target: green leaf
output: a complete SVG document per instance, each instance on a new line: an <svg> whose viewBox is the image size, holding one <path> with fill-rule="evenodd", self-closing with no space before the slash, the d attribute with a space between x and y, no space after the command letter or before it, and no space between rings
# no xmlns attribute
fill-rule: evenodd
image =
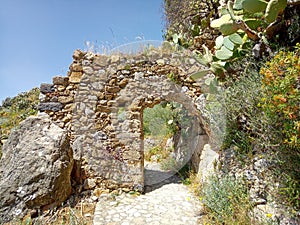
<svg viewBox="0 0 300 225"><path fill-rule="evenodd" d="M228 49L224 46L219 50L218 51L217 50L215 54L218 59L223 60L229 59L231 56L232 58L233 52Z"/></svg>
<svg viewBox="0 0 300 225"><path fill-rule="evenodd" d="M267 6L268 2L267 2L263 0L244 0L242 3L243 9L248 12L253 13L264 12Z"/></svg>
<svg viewBox="0 0 300 225"><path fill-rule="evenodd" d="M233 22L224 23L220 26L219 30L221 31L223 35L228 36L226 35L230 35L236 32L237 32L238 28L236 24L232 21Z"/></svg>
<svg viewBox="0 0 300 225"><path fill-rule="evenodd" d="M235 33L231 35L230 34L229 38L234 44L241 45L243 44L243 40L241 36L239 34Z"/></svg>
<svg viewBox="0 0 300 225"><path fill-rule="evenodd" d="M218 19L216 19L212 21L211 22L210 26L213 28L218 28L222 26L220 25L227 23L231 21L231 18L229 14L227 14L222 16Z"/></svg>
<svg viewBox="0 0 300 225"><path fill-rule="evenodd" d="M200 26L198 25L192 25L192 32L193 36L195 36L199 35L200 31Z"/></svg>
<svg viewBox="0 0 300 225"><path fill-rule="evenodd" d="M211 63L209 62L208 62L206 58L202 55L197 56L195 59L198 60L196 61L203 65L208 65Z"/></svg>
<svg viewBox="0 0 300 225"><path fill-rule="evenodd" d="M193 80L196 80L202 78L207 75L210 71L210 69L204 69L206 70L202 70L195 73L190 76Z"/></svg>
<svg viewBox="0 0 300 225"><path fill-rule="evenodd" d="M209 89L210 93L216 94L218 90L217 87L217 81L215 80L213 84L211 83L209 87Z"/></svg>
<svg viewBox="0 0 300 225"><path fill-rule="evenodd" d="M223 45L223 43L224 37L221 35L217 37L215 43L215 47L216 49L220 49Z"/></svg>
<svg viewBox="0 0 300 225"><path fill-rule="evenodd" d="M233 42L230 40L229 36L226 36L224 39L224 46L228 49L232 51L233 51L235 46Z"/></svg>
<svg viewBox="0 0 300 225"><path fill-rule="evenodd" d="M271 23L275 21L278 16L279 12L280 12L285 9L285 8L287 5L287 0L271 0L268 4L266 8L265 19L268 23Z"/></svg>
<svg viewBox="0 0 300 225"><path fill-rule="evenodd" d="M249 27L250 28L254 30L256 30L261 24L261 20L255 19L245 19L244 21Z"/></svg>
<svg viewBox="0 0 300 225"><path fill-rule="evenodd" d="M215 99L216 99L214 94L208 93L206 97L206 100L209 101L215 101Z"/></svg>
<svg viewBox="0 0 300 225"><path fill-rule="evenodd" d="M234 2L233 9L237 10L241 10L243 8L242 4L244 0L235 0Z"/></svg>

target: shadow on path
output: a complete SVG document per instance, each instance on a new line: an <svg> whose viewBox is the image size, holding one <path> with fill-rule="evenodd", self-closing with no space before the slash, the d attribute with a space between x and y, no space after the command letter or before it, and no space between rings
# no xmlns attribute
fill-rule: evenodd
<svg viewBox="0 0 300 225"><path fill-rule="evenodd" d="M157 189L167 184L174 183L181 183L182 179L177 175L176 171L164 171L158 168L160 167L156 165L155 167L147 165L144 169L144 182L145 186L144 187L145 193L148 193Z"/></svg>

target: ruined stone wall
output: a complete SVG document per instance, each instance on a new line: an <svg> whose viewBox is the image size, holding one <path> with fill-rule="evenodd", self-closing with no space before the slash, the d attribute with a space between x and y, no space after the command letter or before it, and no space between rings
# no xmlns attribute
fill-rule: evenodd
<svg viewBox="0 0 300 225"><path fill-rule="evenodd" d="M193 130L197 130L194 140L186 155L198 157L202 149L197 144L200 138L208 142L208 138L203 138L205 132L202 126L202 119L197 108L197 100L201 93L201 83L194 82L189 76L203 68L203 65L199 64L192 53L188 51L177 52L172 50L170 46L166 45L158 49L147 49L142 53L134 55L117 54L109 56L95 54L88 52L74 51L73 62L67 77L57 76L53 78L53 84L41 84L41 102L39 106L39 111L48 113L53 121L62 128L68 130L73 144L73 151L78 164L73 173L79 182L85 179L85 188L104 187L109 188L132 188L142 191L144 186L143 131L143 110L148 107L152 107L162 101L172 101L182 104L194 119L194 126ZM198 149L196 154L194 149Z"/></svg>

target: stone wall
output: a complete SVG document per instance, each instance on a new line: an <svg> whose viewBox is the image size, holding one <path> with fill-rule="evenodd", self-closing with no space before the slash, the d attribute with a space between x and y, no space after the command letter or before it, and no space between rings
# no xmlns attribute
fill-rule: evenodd
<svg viewBox="0 0 300 225"><path fill-rule="evenodd" d="M188 51L175 52L171 47L166 44L158 49L146 49L143 53L132 55L116 54L108 56L95 54L88 52L74 51L73 62L67 77L57 76L53 78L53 84L42 84L39 111L46 112L57 125L69 131L74 153L74 157L77 162L74 171L74 175L78 182L85 182L85 188L103 187L108 188L128 188L142 191L144 186L143 123L143 110L148 107L152 107L162 101L172 101L182 104L194 119L193 130L197 129L197 135L193 136L193 143L187 156L199 158L199 139L208 143L208 138L204 138L205 132L202 125L200 113L197 109L197 100L201 93L201 83L196 82L189 78L190 75L203 69L203 65L199 64L192 53ZM198 148L197 153L193 151Z"/></svg>

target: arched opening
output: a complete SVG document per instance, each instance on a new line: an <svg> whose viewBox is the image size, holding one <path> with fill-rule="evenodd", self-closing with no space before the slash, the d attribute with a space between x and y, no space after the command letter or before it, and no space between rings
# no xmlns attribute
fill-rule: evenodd
<svg viewBox="0 0 300 225"><path fill-rule="evenodd" d="M150 108L145 108L142 114L143 140L144 162L144 186L145 192L149 192L169 183L175 183L182 182L192 168L191 159L197 144L197 136L201 131L200 124L196 117L190 114L188 110L181 104L173 101L163 101Z"/></svg>

